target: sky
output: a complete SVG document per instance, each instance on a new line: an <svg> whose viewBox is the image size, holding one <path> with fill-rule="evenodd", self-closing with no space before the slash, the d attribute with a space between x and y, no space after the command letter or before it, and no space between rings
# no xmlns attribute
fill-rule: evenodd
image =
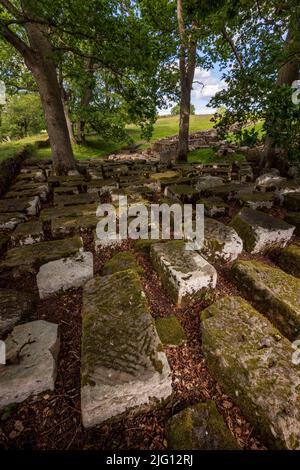
<svg viewBox="0 0 300 470"><path fill-rule="evenodd" d="M201 67L196 68L192 93L191 100L192 104L194 104L196 109L196 114L211 114L217 111L213 108L206 107L211 98L219 91L225 88L225 83L221 79L221 73L216 65L216 67L208 71L200 68ZM166 115L170 114L171 109L174 105L174 103L170 103L170 106L166 109L159 110L159 115ZM204 85L204 87L199 83L196 82L202 82Z"/></svg>

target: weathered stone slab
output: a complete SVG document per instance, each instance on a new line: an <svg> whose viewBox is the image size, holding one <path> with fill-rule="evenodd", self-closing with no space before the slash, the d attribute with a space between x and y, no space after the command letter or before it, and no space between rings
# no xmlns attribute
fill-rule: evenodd
<svg viewBox="0 0 300 470"><path fill-rule="evenodd" d="M10 240L10 237L6 235L2 234L0 234L0 256L5 249L6 249L8 244Z"/></svg>
<svg viewBox="0 0 300 470"><path fill-rule="evenodd" d="M300 305L299 301L300 295L300 279L294 277L281 270L257 261L237 261L232 268L232 275L233 279L242 291L252 299L261 312L265 314L284 335L292 341L300 334Z"/></svg>
<svg viewBox="0 0 300 470"><path fill-rule="evenodd" d="M228 201L232 199L236 198L243 194L251 193L254 189L254 185L250 184L244 184L236 183L232 182L218 186L212 186L204 190L203 189L203 193L209 196L221 197L223 200Z"/></svg>
<svg viewBox="0 0 300 470"><path fill-rule="evenodd" d="M31 245L26 245L8 250L5 258L0 264L0 272L12 269L17 269L23 267L38 267L50 261L74 255L81 252L83 248L83 244L82 240L78 235L73 237L60 240L49 241L38 243Z"/></svg>
<svg viewBox="0 0 300 470"><path fill-rule="evenodd" d="M3 335L12 328L19 322L23 320L29 320L32 316L35 310L35 302L33 296L29 293L11 289L0 289L0 335Z"/></svg>
<svg viewBox="0 0 300 470"><path fill-rule="evenodd" d="M214 267L209 264L204 258L194 251L185 250L186 243L177 240L164 243L158 243L151 246L150 254L153 265L158 272L164 285L169 292L173 300L179 305L199 299L205 291L215 288L217 279L217 273Z"/></svg>
<svg viewBox="0 0 300 470"><path fill-rule="evenodd" d="M89 182L86 187L87 189L87 193L92 194L96 194L103 195L107 193L109 193L109 194L113 191L119 188L119 184L114 180L113 179L103 180L98 180L94 179Z"/></svg>
<svg viewBox="0 0 300 470"><path fill-rule="evenodd" d="M244 194L238 197L238 201L243 205L247 206L253 209L256 209L265 208L269 209L273 207L276 196L275 193L271 192L255 192L257 193Z"/></svg>
<svg viewBox="0 0 300 470"><path fill-rule="evenodd" d="M186 335L184 330L179 321L175 315L165 317L159 318L158 317L155 321L157 332L161 342L165 346L177 346L183 343L186 339Z"/></svg>
<svg viewBox="0 0 300 470"><path fill-rule="evenodd" d="M72 206L86 204L92 204L98 201L99 201L100 204L100 199L97 193L90 194L88 193L80 193L82 194L74 195L63 195L55 194L53 204L54 202L54 206Z"/></svg>
<svg viewBox="0 0 300 470"><path fill-rule="evenodd" d="M284 220L291 225L295 226L295 234L299 236L300 234L300 212L288 212L286 215Z"/></svg>
<svg viewBox="0 0 300 470"><path fill-rule="evenodd" d="M19 212L24 212L28 215L37 215L39 212L41 207L40 200L38 196L34 196L32 197L26 198L6 199L0 200L0 213Z"/></svg>
<svg viewBox="0 0 300 470"><path fill-rule="evenodd" d="M0 213L0 229L12 230L19 224L26 221L28 219L27 218L24 214L16 212L12 212L8 213Z"/></svg>
<svg viewBox="0 0 300 470"><path fill-rule="evenodd" d="M245 417L250 421L270 449L300 449L300 368L292 363L293 350L290 342L279 333L266 318L260 314L250 305L239 297L227 297L212 305L202 312L202 345L209 369L223 389L240 408Z"/></svg>
<svg viewBox="0 0 300 470"><path fill-rule="evenodd" d="M286 178L284 178L280 176L278 171L276 172L272 171L274 172L267 173L260 176L256 179L255 184L256 188L262 191L271 190L277 189L279 185L286 182Z"/></svg>
<svg viewBox="0 0 300 470"><path fill-rule="evenodd" d="M199 196L199 191L198 191L192 186L185 184L177 184L179 185L175 185L167 186L165 189L165 196L177 201L184 203L192 203L196 201L196 200Z"/></svg>
<svg viewBox="0 0 300 470"><path fill-rule="evenodd" d="M34 171L31 170L25 173L23 173L21 172L16 178L16 180L17 182L22 181L29 181L40 182L44 182L46 181L46 177L45 172L41 169L36 169L38 170Z"/></svg>
<svg viewBox="0 0 300 470"><path fill-rule="evenodd" d="M297 192L298 194L300 191L300 179L294 179L281 183L283 184L278 185L278 187L276 191L281 202L283 202L285 194Z"/></svg>
<svg viewBox="0 0 300 470"><path fill-rule="evenodd" d="M243 250L243 242L234 229L218 221L209 218L205 218L204 223L204 245L200 253L211 263L220 263L229 262L235 260Z"/></svg>
<svg viewBox="0 0 300 470"><path fill-rule="evenodd" d="M198 204L203 204L204 206L204 213L209 217L216 217L224 215L228 212L229 206L224 202L222 198L218 197L209 197L207 198L203 198L198 201Z"/></svg>
<svg viewBox="0 0 300 470"><path fill-rule="evenodd" d="M99 204L95 203L96 204L86 204L71 206L60 208L47 208L42 210L40 214L40 219L43 221L50 221L57 218L64 217L74 217L90 215L96 215L97 208Z"/></svg>
<svg viewBox="0 0 300 470"><path fill-rule="evenodd" d="M75 233L79 233L87 230L94 229L99 221L99 218L94 215L83 215L85 216L71 217L65 217L53 218L51 221L51 233L54 238Z"/></svg>
<svg viewBox="0 0 300 470"><path fill-rule="evenodd" d="M138 273L142 273L143 269L138 263L135 257L132 253L127 251L123 251L115 255L108 261L104 264L102 272L103 275L110 275L120 271L124 271L129 269L137 272Z"/></svg>
<svg viewBox="0 0 300 470"><path fill-rule="evenodd" d="M44 235L42 223L39 221L30 221L19 225L17 227L12 234L11 238L13 245L29 245L40 242L44 240Z"/></svg>
<svg viewBox="0 0 300 470"><path fill-rule="evenodd" d="M244 247L245 250L252 253L257 253L275 246L285 246L292 236L295 229L296 228L282 220L261 212L248 208L243 208L234 218L230 224L236 231L243 241Z"/></svg>
<svg viewBox="0 0 300 470"><path fill-rule="evenodd" d="M56 370L56 362L59 351L59 336L58 325L41 320L25 323L15 327L12 333L6 340L6 366L0 366L0 409L12 403L19 403L30 397L34 397L40 393L49 390L54 390L55 386Z"/></svg>
<svg viewBox="0 0 300 470"><path fill-rule="evenodd" d="M65 187L57 186L59 187L54 187L53 190L54 195L68 195L79 194L79 190L78 190L77 186Z"/></svg>
<svg viewBox="0 0 300 470"><path fill-rule="evenodd" d="M287 272L295 276L300 277L300 246L298 245L289 245L289 246L285 248L282 250L278 259L278 263L281 268Z"/></svg>
<svg viewBox="0 0 300 470"><path fill-rule="evenodd" d="M297 192L293 193L291 192L284 195L284 205L289 211L294 212L300 212L300 192L296 193Z"/></svg>
<svg viewBox="0 0 300 470"><path fill-rule="evenodd" d="M223 181L223 179L219 177L209 176L210 175L206 176L205 176L198 178L197 182L195 185L195 187L200 193L205 190L216 186L220 186L224 184Z"/></svg>
<svg viewBox="0 0 300 470"><path fill-rule="evenodd" d="M72 288L77 288L82 286L89 280L93 278L93 254L89 252L82 252L73 256L52 261L41 266L36 277L40 299L46 298L59 291L65 291Z"/></svg>
<svg viewBox="0 0 300 470"><path fill-rule="evenodd" d="M202 402L184 409L169 419L167 423L167 440L169 448L175 450L238 450L239 447L235 439L226 426L222 416L219 413L213 401Z"/></svg>
<svg viewBox="0 0 300 470"><path fill-rule="evenodd" d="M142 405L150 408L155 406L157 402L170 396L172 392L170 368L158 337L140 281L137 273L131 270L127 270L107 276L94 278L85 285L83 293L83 321L81 375L81 404L83 425L88 428L133 409L137 413Z"/></svg>
<svg viewBox="0 0 300 470"><path fill-rule="evenodd" d="M49 187L46 183L42 185L38 185L27 189L20 186L17 190L12 190L6 193L4 197L7 199L20 198L28 197L39 196L40 199L45 202L47 200L49 193Z"/></svg>

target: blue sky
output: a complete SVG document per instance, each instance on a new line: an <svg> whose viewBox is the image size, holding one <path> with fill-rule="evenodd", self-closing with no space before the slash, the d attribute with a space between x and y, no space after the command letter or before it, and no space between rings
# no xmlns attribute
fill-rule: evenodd
<svg viewBox="0 0 300 470"><path fill-rule="evenodd" d="M221 79L221 73L218 66L214 66L216 67L208 71L200 68L196 68L194 80L195 82L193 86L191 101L195 106L196 110L196 114L210 114L216 111L212 108L206 107L211 98L219 91L225 88L225 83ZM168 109L159 110L159 115L165 115L170 114L170 110L174 105L174 103L170 103ZM204 87L200 84L196 82L202 82L204 85Z"/></svg>

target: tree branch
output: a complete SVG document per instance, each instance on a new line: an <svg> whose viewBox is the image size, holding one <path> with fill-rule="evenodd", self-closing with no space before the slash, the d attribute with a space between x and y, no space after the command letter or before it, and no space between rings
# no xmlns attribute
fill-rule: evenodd
<svg viewBox="0 0 300 470"><path fill-rule="evenodd" d="M23 17L20 11L8 0L0 0L0 3L5 7L7 11L17 18L21 18Z"/></svg>
<svg viewBox="0 0 300 470"><path fill-rule="evenodd" d="M1 35L14 47L21 53L23 57L27 58L31 58L32 51L30 47L13 32L9 29L7 25L4 24L2 27L2 31L0 31L0 35Z"/></svg>
<svg viewBox="0 0 300 470"><path fill-rule="evenodd" d="M225 24L223 28L222 27L222 32L223 38L227 41L231 48L241 69L241 70L245 70L242 59L231 37L228 33L226 29L226 28Z"/></svg>

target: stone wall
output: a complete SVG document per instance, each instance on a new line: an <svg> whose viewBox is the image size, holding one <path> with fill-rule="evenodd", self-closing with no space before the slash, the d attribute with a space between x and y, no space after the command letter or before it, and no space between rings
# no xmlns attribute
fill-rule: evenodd
<svg viewBox="0 0 300 470"><path fill-rule="evenodd" d="M0 195L4 194L8 188L12 180L16 174L19 170L20 166L23 161L29 154L32 149L32 145L27 145L23 147L14 155L1 161L0 162Z"/></svg>

